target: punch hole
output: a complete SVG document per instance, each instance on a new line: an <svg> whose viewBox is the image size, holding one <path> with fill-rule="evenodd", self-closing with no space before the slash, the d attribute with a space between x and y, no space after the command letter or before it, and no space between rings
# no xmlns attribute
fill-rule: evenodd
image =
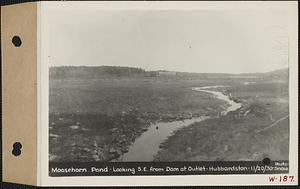
<svg viewBox="0 0 300 189"><path fill-rule="evenodd" d="M13 148L12 153L14 156L18 156L21 155L21 151L22 145L20 142L16 142L13 144Z"/></svg>
<svg viewBox="0 0 300 189"><path fill-rule="evenodd" d="M267 157L263 159L263 163L266 165L270 165L271 162L270 158Z"/></svg>
<svg viewBox="0 0 300 189"><path fill-rule="evenodd" d="M18 36L14 36L12 39L12 43L13 43L15 47L20 47L22 43L21 38Z"/></svg>

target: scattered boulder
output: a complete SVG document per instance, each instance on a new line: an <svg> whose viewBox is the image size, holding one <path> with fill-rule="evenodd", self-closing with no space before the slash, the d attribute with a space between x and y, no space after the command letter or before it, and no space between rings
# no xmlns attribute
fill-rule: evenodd
<svg viewBox="0 0 300 189"><path fill-rule="evenodd" d="M88 131L90 130L84 127L80 129L83 131Z"/></svg>
<svg viewBox="0 0 300 189"><path fill-rule="evenodd" d="M115 148L111 147L109 151L111 153L113 153L117 152Z"/></svg>
<svg viewBox="0 0 300 189"><path fill-rule="evenodd" d="M53 161L58 158L58 156L53 154L49 154L49 161Z"/></svg>
<svg viewBox="0 0 300 189"><path fill-rule="evenodd" d="M97 154L95 154L91 157L96 161L101 161L101 160Z"/></svg>
<svg viewBox="0 0 300 189"><path fill-rule="evenodd" d="M118 130L118 128L113 128L112 127L111 132L114 132Z"/></svg>
<svg viewBox="0 0 300 189"><path fill-rule="evenodd" d="M61 136L54 134L50 133L49 136L49 137L58 138Z"/></svg>
<svg viewBox="0 0 300 189"><path fill-rule="evenodd" d="M187 147L186 149L187 153L191 153L192 152L192 148L191 147Z"/></svg>
<svg viewBox="0 0 300 189"><path fill-rule="evenodd" d="M79 129L79 126L77 125L72 125L68 127L75 130Z"/></svg>
<svg viewBox="0 0 300 189"><path fill-rule="evenodd" d="M224 152L227 152L229 149L228 145L225 145L224 148Z"/></svg>

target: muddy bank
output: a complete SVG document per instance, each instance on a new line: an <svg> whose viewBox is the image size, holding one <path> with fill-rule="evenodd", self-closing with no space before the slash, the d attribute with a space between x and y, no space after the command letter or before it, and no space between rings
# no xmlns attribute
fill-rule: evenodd
<svg viewBox="0 0 300 189"><path fill-rule="evenodd" d="M128 152L122 155L117 161L153 161L154 157L158 152L160 147L162 147L164 143L162 143L171 136L178 130L186 127L197 122L201 122L202 121L211 118L208 116L201 116L193 118L191 114L191 118L187 119L183 119L182 121L174 121L170 120L167 122L158 122L150 126L148 130L141 135L130 147ZM211 89L218 89L230 86L223 86L219 85L217 86L195 87L191 90L203 93L208 93L212 95L217 99L227 102L226 108L218 112L218 116L225 115L229 112L233 111L240 108L241 104L234 101L228 96L222 93L224 91L215 91Z"/></svg>
<svg viewBox="0 0 300 189"><path fill-rule="evenodd" d="M51 147L50 150L50 161L80 161L84 162L93 161L108 161L117 157L127 151L129 146L135 139L138 136L145 131L150 124L150 122L140 117L133 112L129 112L125 114L116 116L98 115L77 115L73 114L51 115L49 143Z"/></svg>
<svg viewBox="0 0 300 189"><path fill-rule="evenodd" d="M100 114L50 114L49 135L50 154L49 157L50 161L58 162L65 161L79 161L83 162L100 161L110 161L118 158L123 154L127 153L130 147L135 141L139 137L148 130L149 126L162 122L166 123L173 122L181 122L185 120L193 119L193 115L198 117L197 113L186 112L174 114L169 113L158 115L157 113L149 112L139 113L137 109L130 109L117 115L111 116ZM212 114L213 116L216 112L207 112L207 115Z"/></svg>

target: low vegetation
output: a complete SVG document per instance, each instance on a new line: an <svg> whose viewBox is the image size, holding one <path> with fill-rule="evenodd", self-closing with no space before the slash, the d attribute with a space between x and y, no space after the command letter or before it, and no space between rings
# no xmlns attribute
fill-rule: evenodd
<svg viewBox="0 0 300 189"><path fill-rule="evenodd" d="M233 98L239 101L244 105L239 109L226 115L225 117L211 119L201 122L195 123L189 127L179 130L161 145L161 149L155 157L155 161L236 161L240 160L255 161L261 161L265 156L273 160L288 160L289 138L288 99L288 87L287 83L278 83L263 82L250 85L236 86L230 88L225 92L232 94ZM273 123L282 118L283 120L270 127Z"/></svg>
<svg viewBox="0 0 300 189"><path fill-rule="evenodd" d="M288 119L281 121L278 126L271 128L270 132L264 131L255 134L256 131L267 126L288 113L288 85L280 76L280 82L274 82L273 74L268 74L268 80L256 74L245 77L241 75L219 74L169 73L162 71L148 72L139 68L117 67L105 67L58 67L50 68L49 113L49 123L50 135L49 139L50 151L50 161L111 161L128 151L129 146L134 142L136 138L146 131L149 125L158 121L165 122L180 120L206 115L212 117L212 119L197 123L178 131L161 145L161 149L155 157L155 161L198 160L221 160L256 159L265 155L275 159L286 159L288 146ZM226 107L225 103L209 94L192 91L192 87L208 86L210 85L231 85L225 92L235 100L243 104L242 108L223 117L216 118ZM244 82L254 82L250 85L245 85ZM272 139L275 137L281 140Z"/></svg>

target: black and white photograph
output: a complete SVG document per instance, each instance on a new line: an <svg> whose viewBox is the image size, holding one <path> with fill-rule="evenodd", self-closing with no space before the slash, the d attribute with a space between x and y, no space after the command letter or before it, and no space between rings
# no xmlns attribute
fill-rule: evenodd
<svg viewBox="0 0 300 189"><path fill-rule="evenodd" d="M298 151L299 147L298 92L298 2L294 1L40 1L36 2L11 3L1 7L1 44L3 91L2 150L3 182L44 187L112 187L213 186L298 186Z"/></svg>
<svg viewBox="0 0 300 189"><path fill-rule="evenodd" d="M98 10L94 9L84 10L74 10L56 11L49 19L49 44L48 48L49 82L49 162L192 162L207 161L212 162L245 161L289 161L289 60L289 38L288 11L284 9L253 9L247 10L231 9L190 9L186 10L166 9L153 10L145 9L120 10L116 9Z"/></svg>

